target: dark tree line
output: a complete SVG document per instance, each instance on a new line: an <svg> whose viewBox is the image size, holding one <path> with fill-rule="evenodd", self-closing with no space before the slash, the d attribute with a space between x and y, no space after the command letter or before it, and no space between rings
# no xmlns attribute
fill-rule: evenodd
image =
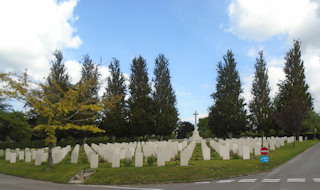
<svg viewBox="0 0 320 190"><path fill-rule="evenodd" d="M268 72L262 50L260 51L256 60L255 68L255 72L253 80L251 94L253 98L248 105L250 114L246 113L244 100L241 95L243 91L241 87L240 77L236 68L236 62L233 53L230 49L223 58L224 62L219 62L217 66L218 75L217 78L216 91L211 95L215 103L209 109L209 121L208 126L215 135L219 137L232 137L232 135L239 135L244 132L255 131L259 134L263 135L270 130L274 130L278 132L281 128L289 135L298 135L306 129L302 124L306 117L308 112L313 110L312 98L308 90L308 86L305 80L305 70L303 61L301 59L301 42L294 40L294 45L287 53L285 57L285 66L283 70L287 78L278 84L280 90L272 102L270 96L270 89L268 79Z"/></svg>

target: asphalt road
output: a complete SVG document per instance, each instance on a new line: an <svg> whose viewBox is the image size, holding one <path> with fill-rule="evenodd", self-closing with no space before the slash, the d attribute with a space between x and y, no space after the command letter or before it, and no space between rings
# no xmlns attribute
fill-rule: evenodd
<svg viewBox="0 0 320 190"><path fill-rule="evenodd" d="M157 185L129 186L90 185L82 185L60 184L34 180L16 177L0 174L0 190L52 190L56 189L63 190L109 190L120 189L127 190L125 189L134 190L161 190L159 189L168 190L189 190L194 189L209 190L231 190L235 189L252 190L302 190L307 190L320 189L320 143L319 143L293 159L287 163L269 172L236 178L192 183L180 183Z"/></svg>

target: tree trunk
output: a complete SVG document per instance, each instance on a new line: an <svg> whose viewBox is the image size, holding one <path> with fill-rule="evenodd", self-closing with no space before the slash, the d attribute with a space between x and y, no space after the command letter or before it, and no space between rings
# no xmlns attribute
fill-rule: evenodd
<svg viewBox="0 0 320 190"><path fill-rule="evenodd" d="M232 139L233 133L231 132L227 132L228 138L231 139Z"/></svg>
<svg viewBox="0 0 320 190"><path fill-rule="evenodd" d="M293 148L295 148L296 138L296 134L292 135L294 136Z"/></svg>
<svg viewBox="0 0 320 190"><path fill-rule="evenodd" d="M163 141L164 136L162 134L160 137L160 141Z"/></svg>
<svg viewBox="0 0 320 190"><path fill-rule="evenodd" d="M53 161L52 154L53 144L51 141L48 145L48 160L46 170L48 170L52 169Z"/></svg>
<svg viewBox="0 0 320 190"><path fill-rule="evenodd" d="M116 136L112 136L112 140L114 144L115 142Z"/></svg>
<svg viewBox="0 0 320 190"><path fill-rule="evenodd" d="M262 136L262 147L263 145L264 133L264 131L261 132Z"/></svg>

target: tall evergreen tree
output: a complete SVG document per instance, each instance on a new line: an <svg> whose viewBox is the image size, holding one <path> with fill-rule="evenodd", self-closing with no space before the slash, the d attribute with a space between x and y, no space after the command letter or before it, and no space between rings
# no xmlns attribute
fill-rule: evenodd
<svg viewBox="0 0 320 190"><path fill-rule="evenodd" d="M98 68L98 64L94 63L88 54L85 54L82 60L82 66L81 73L80 84L85 83L87 84L87 87L84 92L79 98L79 102L84 104L85 105L95 104L99 101L99 97L98 92L100 88L100 82L99 82L101 74L99 72ZM92 112L90 113L86 112L86 114L90 114L92 116L97 115L100 113L98 112ZM82 114L79 114L78 117L81 117ZM84 123L87 124L94 124L92 123ZM75 117L75 121L77 120Z"/></svg>
<svg viewBox="0 0 320 190"><path fill-rule="evenodd" d="M98 92L100 88L100 85L99 80L101 75L99 72L98 68L98 64L94 63L88 54L85 54L83 58L82 63L81 76L80 83L88 83L89 89L88 87L83 95L83 100L81 101L86 102L91 101L94 103L98 101Z"/></svg>
<svg viewBox="0 0 320 190"><path fill-rule="evenodd" d="M255 75L253 81L251 93L253 97L249 104L250 111L251 113L250 118L253 125L257 130L260 133L264 136L264 132L266 132L269 128L272 122L271 113L271 102L269 94L270 94L270 89L268 79L268 71L266 67L266 63L264 58L263 55L263 51L259 51L259 56L256 60L255 69Z"/></svg>
<svg viewBox="0 0 320 190"><path fill-rule="evenodd" d="M286 78L283 82L279 84L279 92L277 96L278 103L277 106L278 109L275 118L277 122L282 128L286 130L288 134L293 135L299 135L301 126L302 123L308 110L312 110L313 106L311 94L307 91L309 87L305 80L304 67L304 63L301 59L301 51L300 49L301 45L300 41L295 40L293 47L287 53L285 57L285 64L284 71Z"/></svg>
<svg viewBox="0 0 320 190"><path fill-rule="evenodd" d="M224 63L220 62L218 64L218 72L216 88L216 92L211 95L214 100L214 105L210 108L209 119L209 127L213 133L220 137L225 137L227 134L230 139L234 135L238 135L245 130L246 124L246 113L244 99L241 95L243 91L241 87L240 77L236 68L237 63L235 61L233 52L229 49L224 57L223 55Z"/></svg>
<svg viewBox="0 0 320 190"><path fill-rule="evenodd" d="M64 97L64 92L66 92L71 85L71 84L68 73L67 74L65 66L62 61L63 59L63 55L61 51L57 50L55 50L54 54L53 52L54 60L50 62L52 63L52 64L49 75L47 78L47 86L51 87L50 88L46 88L44 89L45 93L49 94L53 94L50 97L50 101L51 99L52 103L56 103L59 99Z"/></svg>
<svg viewBox="0 0 320 190"><path fill-rule="evenodd" d="M126 80L123 74L120 70L120 61L114 58L109 64L110 74L111 74L107 79L107 83L108 85L106 89L106 93L104 94L104 98L109 99L116 97L121 97L119 101L115 103L114 106L104 110L104 117L100 128L105 129L107 134L114 137L120 137L124 136L128 134L127 123L127 115L126 102L125 97L127 90L125 83Z"/></svg>
<svg viewBox="0 0 320 190"><path fill-rule="evenodd" d="M84 105L92 105L96 104L100 101L99 98L98 92L100 88L100 82L99 82L101 74L100 74L98 69L99 65L93 62L89 55L87 53L85 56L84 54L82 61L80 61L82 64L81 73L81 77L79 83L82 84L86 84L87 88L84 91L78 98L78 102ZM97 124L97 120L83 120L83 118L100 117L100 111L95 111L91 110L90 112L87 110L83 110L85 111L81 111L69 121L75 123L73 124L92 125ZM73 135L77 137L78 138L82 138L84 139L84 143L86 142L86 138L93 135L91 132L83 131L79 131L75 130ZM68 131L61 131L63 132L65 136L69 136L71 133Z"/></svg>
<svg viewBox="0 0 320 190"><path fill-rule="evenodd" d="M129 122L131 134L137 136L137 137L141 136L145 136L145 135L154 133L154 121L153 104L151 96L151 88L149 82L146 61L142 56L134 57L131 67L130 84L129 86L130 96L128 100L129 116Z"/></svg>
<svg viewBox="0 0 320 190"><path fill-rule="evenodd" d="M155 65L154 74L155 78L154 81L154 85L155 89L153 93L153 97L155 112L155 133L161 137L161 140L163 140L163 137L172 133L177 125L178 119L178 111L176 107L176 97L171 85L169 67L168 69L169 63L167 58L166 60L165 55L161 54L155 59Z"/></svg>

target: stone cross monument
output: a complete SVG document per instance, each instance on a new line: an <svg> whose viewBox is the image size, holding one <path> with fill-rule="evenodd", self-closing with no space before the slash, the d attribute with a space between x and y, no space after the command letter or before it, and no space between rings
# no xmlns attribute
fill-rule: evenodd
<svg viewBox="0 0 320 190"><path fill-rule="evenodd" d="M195 125L192 137L188 138L192 141L197 141L195 142L199 143L203 140L202 139L199 134L199 132L197 128L197 117L198 113L195 111L196 112L192 115L195 115Z"/></svg>

